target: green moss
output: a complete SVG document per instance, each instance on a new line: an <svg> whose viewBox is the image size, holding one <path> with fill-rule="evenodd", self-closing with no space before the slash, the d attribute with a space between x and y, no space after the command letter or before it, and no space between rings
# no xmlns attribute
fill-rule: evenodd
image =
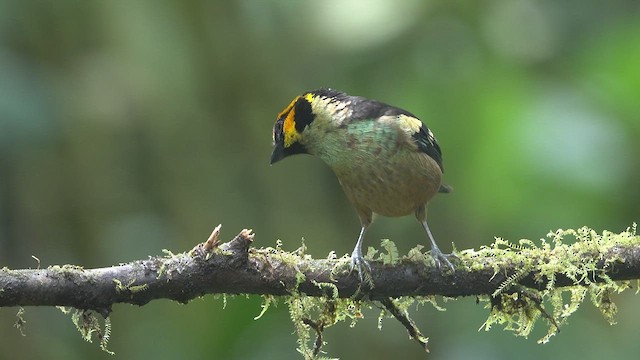
<svg viewBox="0 0 640 360"><path fill-rule="evenodd" d="M398 251L396 246L394 242L388 239L384 239L381 243L381 247L387 252L383 253L380 253L378 260L382 261L383 264L388 265L394 265L398 263L399 257Z"/></svg>
<svg viewBox="0 0 640 360"><path fill-rule="evenodd" d="M113 279L113 283L114 282L116 287L116 291L119 293L123 292L127 292L132 294L146 290L147 290L149 284L135 285L132 284L136 281L134 280L130 280L125 286L120 280L116 279Z"/></svg>
<svg viewBox="0 0 640 360"><path fill-rule="evenodd" d="M100 342L100 348L105 352L113 356L115 353L107 349L107 345L111 334L111 324L109 316L104 317L104 328L101 326L99 318L101 316L90 310L83 310L66 307L57 307L65 314L71 314L72 321L84 340L91 343L93 339L94 333Z"/></svg>
<svg viewBox="0 0 640 360"><path fill-rule="evenodd" d="M26 336L25 331L26 325L26 321L24 318L25 309L23 307L19 307L18 311L16 315L16 321L14 325L18 330L22 336Z"/></svg>
<svg viewBox="0 0 640 360"><path fill-rule="evenodd" d="M320 348L324 343L322 336L323 331L327 328L334 325L339 322L350 321L350 326L353 328L359 319L363 318L362 308L371 308L371 304L365 301L358 301L351 299L346 299L330 297L312 297L301 294L284 297L284 300L288 307L291 318L297 335L298 351L302 354L305 359L317 359L320 352ZM314 345L311 345L311 341L314 331L315 335Z"/></svg>
<svg viewBox="0 0 640 360"><path fill-rule="evenodd" d="M261 311L255 318L254 316L254 320L258 320L264 315L271 305L277 303L276 299L274 296L270 295L263 295L263 302L261 305L262 310ZM226 306L226 305L227 304L223 305Z"/></svg>
<svg viewBox="0 0 640 360"><path fill-rule="evenodd" d="M605 230L601 235L587 227L550 232L538 245L529 240L520 240L517 245L499 238L490 246L484 247L478 251L464 251L461 256L470 261L481 256L492 256L500 260L493 263L496 273L504 263L516 264L520 270L507 278L491 296L480 297L480 301L486 301L491 311L488 318L481 328L488 330L495 324L503 325L506 330L512 331L518 336L528 336L539 318L545 319L548 327L547 334L537 342L545 344L580 306L588 295L594 305L610 324L614 324L617 307L610 296L630 288L629 281L613 282L603 269L608 269L621 259L605 255L615 247L632 245L640 243L640 239L636 234L636 224L619 235ZM524 292L519 290L518 280L533 271L536 275L535 281L545 286L543 291L528 289ZM556 287L556 279L561 275L569 279L575 284L571 286ZM471 266L480 268L484 265L471 262Z"/></svg>

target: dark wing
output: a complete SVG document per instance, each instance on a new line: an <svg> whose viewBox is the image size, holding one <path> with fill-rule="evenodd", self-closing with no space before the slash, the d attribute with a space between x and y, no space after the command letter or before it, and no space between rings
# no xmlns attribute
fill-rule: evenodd
<svg viewBox="0 0 640 360"><path fill-rule="evenodd" d="M352 97L351 101L353 105L350 107L354 110L351 116L351 121L355 121L369 119L376 119L385 116L397 116L404 115L410 117L416 118L414 115L407 111L381 102L360 97Z"/></svg>
<svg viewBox="0 0 640 360"><path fill-rule="evenodd" d="M422 123L418 132L415 132L412 136L416 143L420 151L425 153L435 160L444 174L444 171L442 161L442 153L439 145L437 141L430 130Z"/></svg>
<svg viewBox="0 0 640 360"><path fill-rule="evenodd" d="M442 161L442 155L440 147L437 141L430 130L422 123L419 131L414 133L412 136L418 146L418 148L420 151L425 153L435 160L444 174L444 171ZM441 193L449 193L453 191L453 188L449 185L445 184L441 184L439 191Z"/></svg>

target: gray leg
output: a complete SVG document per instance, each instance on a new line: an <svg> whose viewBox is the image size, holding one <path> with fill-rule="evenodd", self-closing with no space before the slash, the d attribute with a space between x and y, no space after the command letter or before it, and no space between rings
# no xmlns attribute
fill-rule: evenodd
<svg viewBox="0 0 640 360"><path fill-rule="evenodd" d="M359 278L361 282L363 282L364 276L364 272L371 273L370 265L367 263L362 254L362 244L363 240L367 227L366 225L362 225L362 227L355 247L352 253L351 260L351 271L357 268Z"/></svg>
<svg viewBox="0 0 640 360"><path fill-rule="evenodd" d="M448 256L452 256L442 253L442 252L437 245L427 223L426 219L422 220L422 224L430 240L431 244L431 253L437 267L440 268L442 260L452 271L455 271L453 264L449 261Z"/></svg>

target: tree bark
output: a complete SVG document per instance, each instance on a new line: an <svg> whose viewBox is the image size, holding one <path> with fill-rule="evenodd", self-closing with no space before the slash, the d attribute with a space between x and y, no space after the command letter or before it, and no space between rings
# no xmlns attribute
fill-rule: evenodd
<svg viewBox="0 0 640 360"><path fill-rule="evenodd" d="M289 253L280 250L251 248L254 234L244 229L232 241L218 244L219 226L206 242L199 244L189 252L166 256L158 256L106 268L86 269L72 265L52 266L42 269L0 270L0 307L19 306L68 306L80 309L94 310L106 316L111 310L113 304L124 303L143 305L154 299L171 299L183 303L205 294L228 293L238 294L289 295L298 292L311 296L336 295L340 297L363 296L376 300L407 296L441 295L451 297L482 295L491 295L514 274L520 274L513 283L530 288L544 289L548 280L535 271L523 271L523 264L514 257L503 258L492 255L479 255L470 251L462 251L455 262L456 270L438 269L428 261L400 259L395 264L384 264L380 261L370 261L373 288L361 289L357 274L350 273L348 259L312 259L309 255ZM640 275L640 240L610 247L603 252L595 251L580 256L596 258L598 266L591 270L588 277L577 282L639 279ZM555 287L575 285L576 281L558 273L555 279ZM560 254L541 252L536 262L548 262ZM333 286L321 286L320 283L329 283Z"/></svg>

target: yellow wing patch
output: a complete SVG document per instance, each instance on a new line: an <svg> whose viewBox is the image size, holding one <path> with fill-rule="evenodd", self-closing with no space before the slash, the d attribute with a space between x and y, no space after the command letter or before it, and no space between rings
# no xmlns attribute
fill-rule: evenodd
<svg viewBox="0 0 640 360"><path fill-rule="evenodd" d="M403 128L408 130L413 134L419 132L422 125L422 122L418 119L417 118L405 115L399 115L398 118Z"/></svg>
<svg viewBox="0 0 640 360"><path fill-rule="evenodd" d="M402 115L391 115L383 116L378 119L379 122L388 124L390 126L399 128L408 138L419 132L422 126L422 122L417 118L401 114Z"/></svg>

